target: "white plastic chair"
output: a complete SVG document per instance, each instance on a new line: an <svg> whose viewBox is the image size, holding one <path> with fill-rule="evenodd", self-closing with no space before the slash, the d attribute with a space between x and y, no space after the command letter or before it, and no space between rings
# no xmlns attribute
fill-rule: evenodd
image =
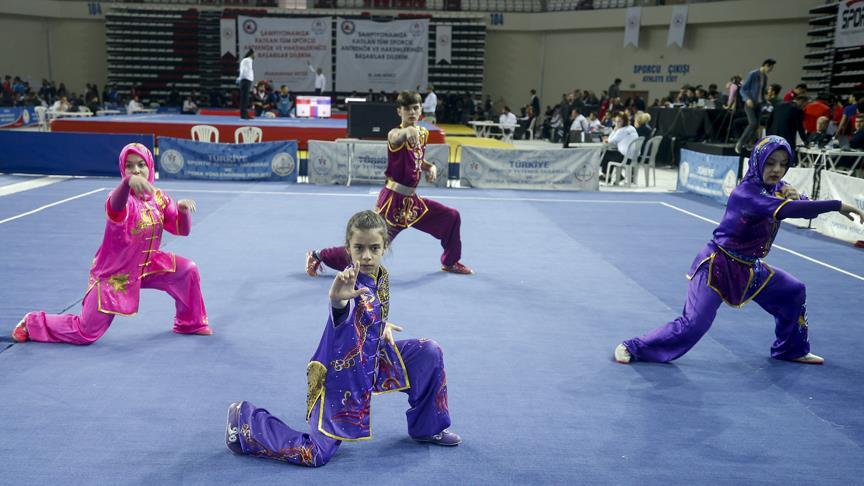
<svg viewBox="0 0 864 486"><path fill-rule="evenodd" d="M658 135L648 140L647 145L644 149L640 159L639 166L644 170L646 187L652 186L656 186L656 160L663 137ZM650 181L653 175L653 185Z"/></svg>
<svg viewBox="0 0 864 486"><path fill-rule="evenodd" d="M40 128L40 131L49 131L48 116L47 114L48 108L41 106L39 106L34 108L37 116L38 124Z"/></svg>
<svg viewBox="0 0 864 486"><path fill-rule="evenodd" d="M196 125L191 128L192 139L196 141L201 141L207 143L211 143L211 138L213 138L212 142L217 143L219 142L219 133L218 128L208 125Z"/></svg>
<svg viewBox="0 0 864 486"><path fill-rule="evenodd" d="M608 162L605 178L605 183L609 186L610 178L614 171L615 178L612 184L617 184L619 175L623 171L624 178L626 186L630 187L634 167L638 170L639 157L642 147L645 142L645 137L639 137L631 143L628 148L627 153L621 162Z"/></svg>
<svg viewBox="0 0 864 486"><path fill-rule="evenodd" d="M263 137L263 132L261 128L250 126L244 126L236 129L234 133L235 137L235 144L244 143L257 143L262 141Z"/></svg>
<svg viewBox="0 0 864 486"><path fill-rule="evenodd" d="M528 137L528 139L533 141L535 135L536 123L539 117L538 116L534 116L531 120L527 128L526 129L526 133Z"/></svg>

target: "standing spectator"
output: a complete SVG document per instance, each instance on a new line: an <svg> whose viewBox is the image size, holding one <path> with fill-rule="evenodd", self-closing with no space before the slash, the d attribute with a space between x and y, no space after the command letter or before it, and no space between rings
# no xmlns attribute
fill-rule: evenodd
<svg viewBox="0 0 864 486"><path fill-rule="evenodd" d="M181 102L181 97L176 87L172 85L168 96L166 100L166 105L172 107L181 106L181 103L185 107L185 101ZM185 109L183 110L185 113Z"/></svg>
<svg viewBox="0 0 864 486"><path fill-rule="evenodd" d="M424 120L435 125L437 122L436 113L438 101L432 85L427 86L427 94L422 106Z"/></svg>
<svg viewBox="0 0 864 486"><path fill-rule="evenodd" d="M821 117L827 117L830 121L831 114L831 110L829 107L821 97L807 104L804 109L804 117L803 124L807 133L811 133L815 132L817 128L816 125L817 120Z"/></svg>
<svg viewBox="0 0 864 486"><path fill-rule="evenodd" d="M795 97L800 96L807 96L807 87L806 83L798 83L795 87L791 89L784 95L783 100L785 102L792 101Z"/></svg>
<svg viewBox="0 0 864 486"><path fill-rule="evenodd" d="M771 112L778 105L787 100L783 99L781 102L780 92L782 91L782 85L775 83L769 85L767 94L766 99L767 102L764 111Z"/></svg>
<svg viewBox="0 0 864 486"><path fill-rule="evenodd" d="M764 102L764 93L768 81L767 74L773 70L776 61L770 58L763 61L761 67L750 72L741 87L740 92L745 105L744 107L747 118L748 124L735 146L736 153L741 153L745 146L749 146L756 137L759 124L760 105Z"/></svg>
<svg viewBox="0 0 864 486"><path fill-rule="evenodd" d="M312 66L312 64L307 62L308 68L313 75L315 75L314 87L316 95L322 96L326 88L326 77L323 73L323 71L321 67L316 68Z"/></svg>
<svg viewBox="0 0 864 486"><path fill-rule="evenodd" d="M622 81L620 78L616 78L613 83L608 90L608 98L612 99L620 97L620 85Z"/></svg>
<svg viewBox="0 0 864 486"><path fill-rule="evenodd" d="M540 100L536 93L536 89L531 89L530 92L531 96L529 104L533 109L533 113L537 114L541 113L541 105Z"/></svg>
<svg viewBox="0 0 864 486"><path fill-rule="evenodd" d="M572 92L561 96L563 97L559 107L559 111L561 116L562 130L561 138L563 143L563 147L567 147L569 143L569 129L572 124L573 119L574 101L574 96Z"/></svg>
<svg viewBox="0 0 864 486"><path fill-rule="evenodd" d="M66 86L64 85L66 84L61 82L57 90L57 96L60 97L64 97L68 96L68 92Z"/></svg>
<svg viewBox="0 0 864 486"><path fill-rule="evenodd" d="M851 127L851 121L855 119L859 114L864 114L864 93L858 92L850 95L849 100L849 104L843 108L843 113L837 128L836 135L847 135L847 125Z"/></svg>
<svg viewBox="0 0 864 486"><path fill-rule="evenodd" d="M805 144L808 140L807 134L803 125L803 109L809 99L805 96L796 96L792 101L780 103L769 115L767 123L767 135L777 135L785 139L794 150L797 145L796 140L796 133Z"/></svg>
<svg viewBox="0 0 864 486"><path fill-rule="evenodd" d="M239 76L237 80L240 86L239 95L240 93L240 114L242 119L249 119L248 112L250 104L250 93L254 79L253 61L255 57L255 53L253 49L249 49L243 59L241 59Z"/></svg>

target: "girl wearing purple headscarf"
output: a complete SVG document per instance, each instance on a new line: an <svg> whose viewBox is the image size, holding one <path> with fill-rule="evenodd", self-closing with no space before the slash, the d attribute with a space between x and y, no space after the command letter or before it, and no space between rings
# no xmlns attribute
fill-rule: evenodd
<svg viewBox="0 0 864 486"><path fill-rule="evenodd" d="M741 307L752 299L775 318L775 340L770 351L773 358L809 364L822 364L824 359L810 352L806 311L806 291L803 283L781 269L768 266L762 260L769 252L782 220L788 218L814 218L823 213L837 211L854 221L852 214L858 215L860 221L864 221L864 213L838 200L810 201L781 179L794 159L792 149L782 137L768 136L758 142L752 152L747 173L730 195L725 213L711 240L695 258L688 273L689 286L682 316L642 336L625 341L616 347L614 357L617 362L626 364L632 361L669 362L682 356L694 346L709 329L722 302L734 307Z"/></svg>
<svg viewBox="0 0 864 486"><path fill-rule="evenodd" d="M124 146L119 158L121 182L111 193L106 204L106 227L103 240L91 266L88 287L83 300L81 315L50 315L42 311L27 313L12 332L14 341L62 342L83 345L96 341L106 332L115 315L129 316L137 314L140 288L152 288L165 291L175 299L174 333L211 335L200 287L200 278L195 262L159 249L163 228L176 235L187 236L191 228L191 214L197 210L194 200L175 201L154 186L154 163L152 153L143 145L135 143Z"/></svg>

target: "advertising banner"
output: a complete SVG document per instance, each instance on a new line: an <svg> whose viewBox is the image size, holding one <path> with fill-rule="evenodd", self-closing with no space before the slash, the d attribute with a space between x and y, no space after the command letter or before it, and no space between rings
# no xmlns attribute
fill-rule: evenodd
<svg viewBox="0 0 864 486"><path fill-rule="evenodd" d="M331 77L332 42L331 21L330 17L292 18L269 18L240 16L238 19L240 56L244 56L248 49L255 49L255 58L253 64L255 80L272 81L276 90L284 83L293 91L314 91L315 74L310 68L310 64L316 68L320 67L327 78Z"/></svg>
<svg viewBox="0 0 864 486"><path fill-rule="evenodd" d="M249 144L231 144L207 143L161 136L158 140L159 151L158 166L160 177L166 179L253 180L276 180L288 182L296 182L297 174L297 141L262 142Z"/></svg>

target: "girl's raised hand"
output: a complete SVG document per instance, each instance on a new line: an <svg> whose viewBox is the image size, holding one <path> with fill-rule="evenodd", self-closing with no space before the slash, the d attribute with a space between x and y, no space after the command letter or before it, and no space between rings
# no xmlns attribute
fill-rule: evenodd
<svg viewBox="0 0 864 486"><path fill-rule="evenodd" d="M139 175L132 175L129 180L129 187L136 192L134 193L141 195L146 194L151 196L155 193L155 188L150 184L148 180L143 177Z"/></svg>
<svg viewBox="0 0 864 486"><path fill-rule="evenodd" d="M332 306L338 308L342 308L347 305L347 301L363 294L366 290L365 288L361 289L355 289L356 281L359 270L355 267L353 267L337 273L331 286L329 294Z"/></svg>

